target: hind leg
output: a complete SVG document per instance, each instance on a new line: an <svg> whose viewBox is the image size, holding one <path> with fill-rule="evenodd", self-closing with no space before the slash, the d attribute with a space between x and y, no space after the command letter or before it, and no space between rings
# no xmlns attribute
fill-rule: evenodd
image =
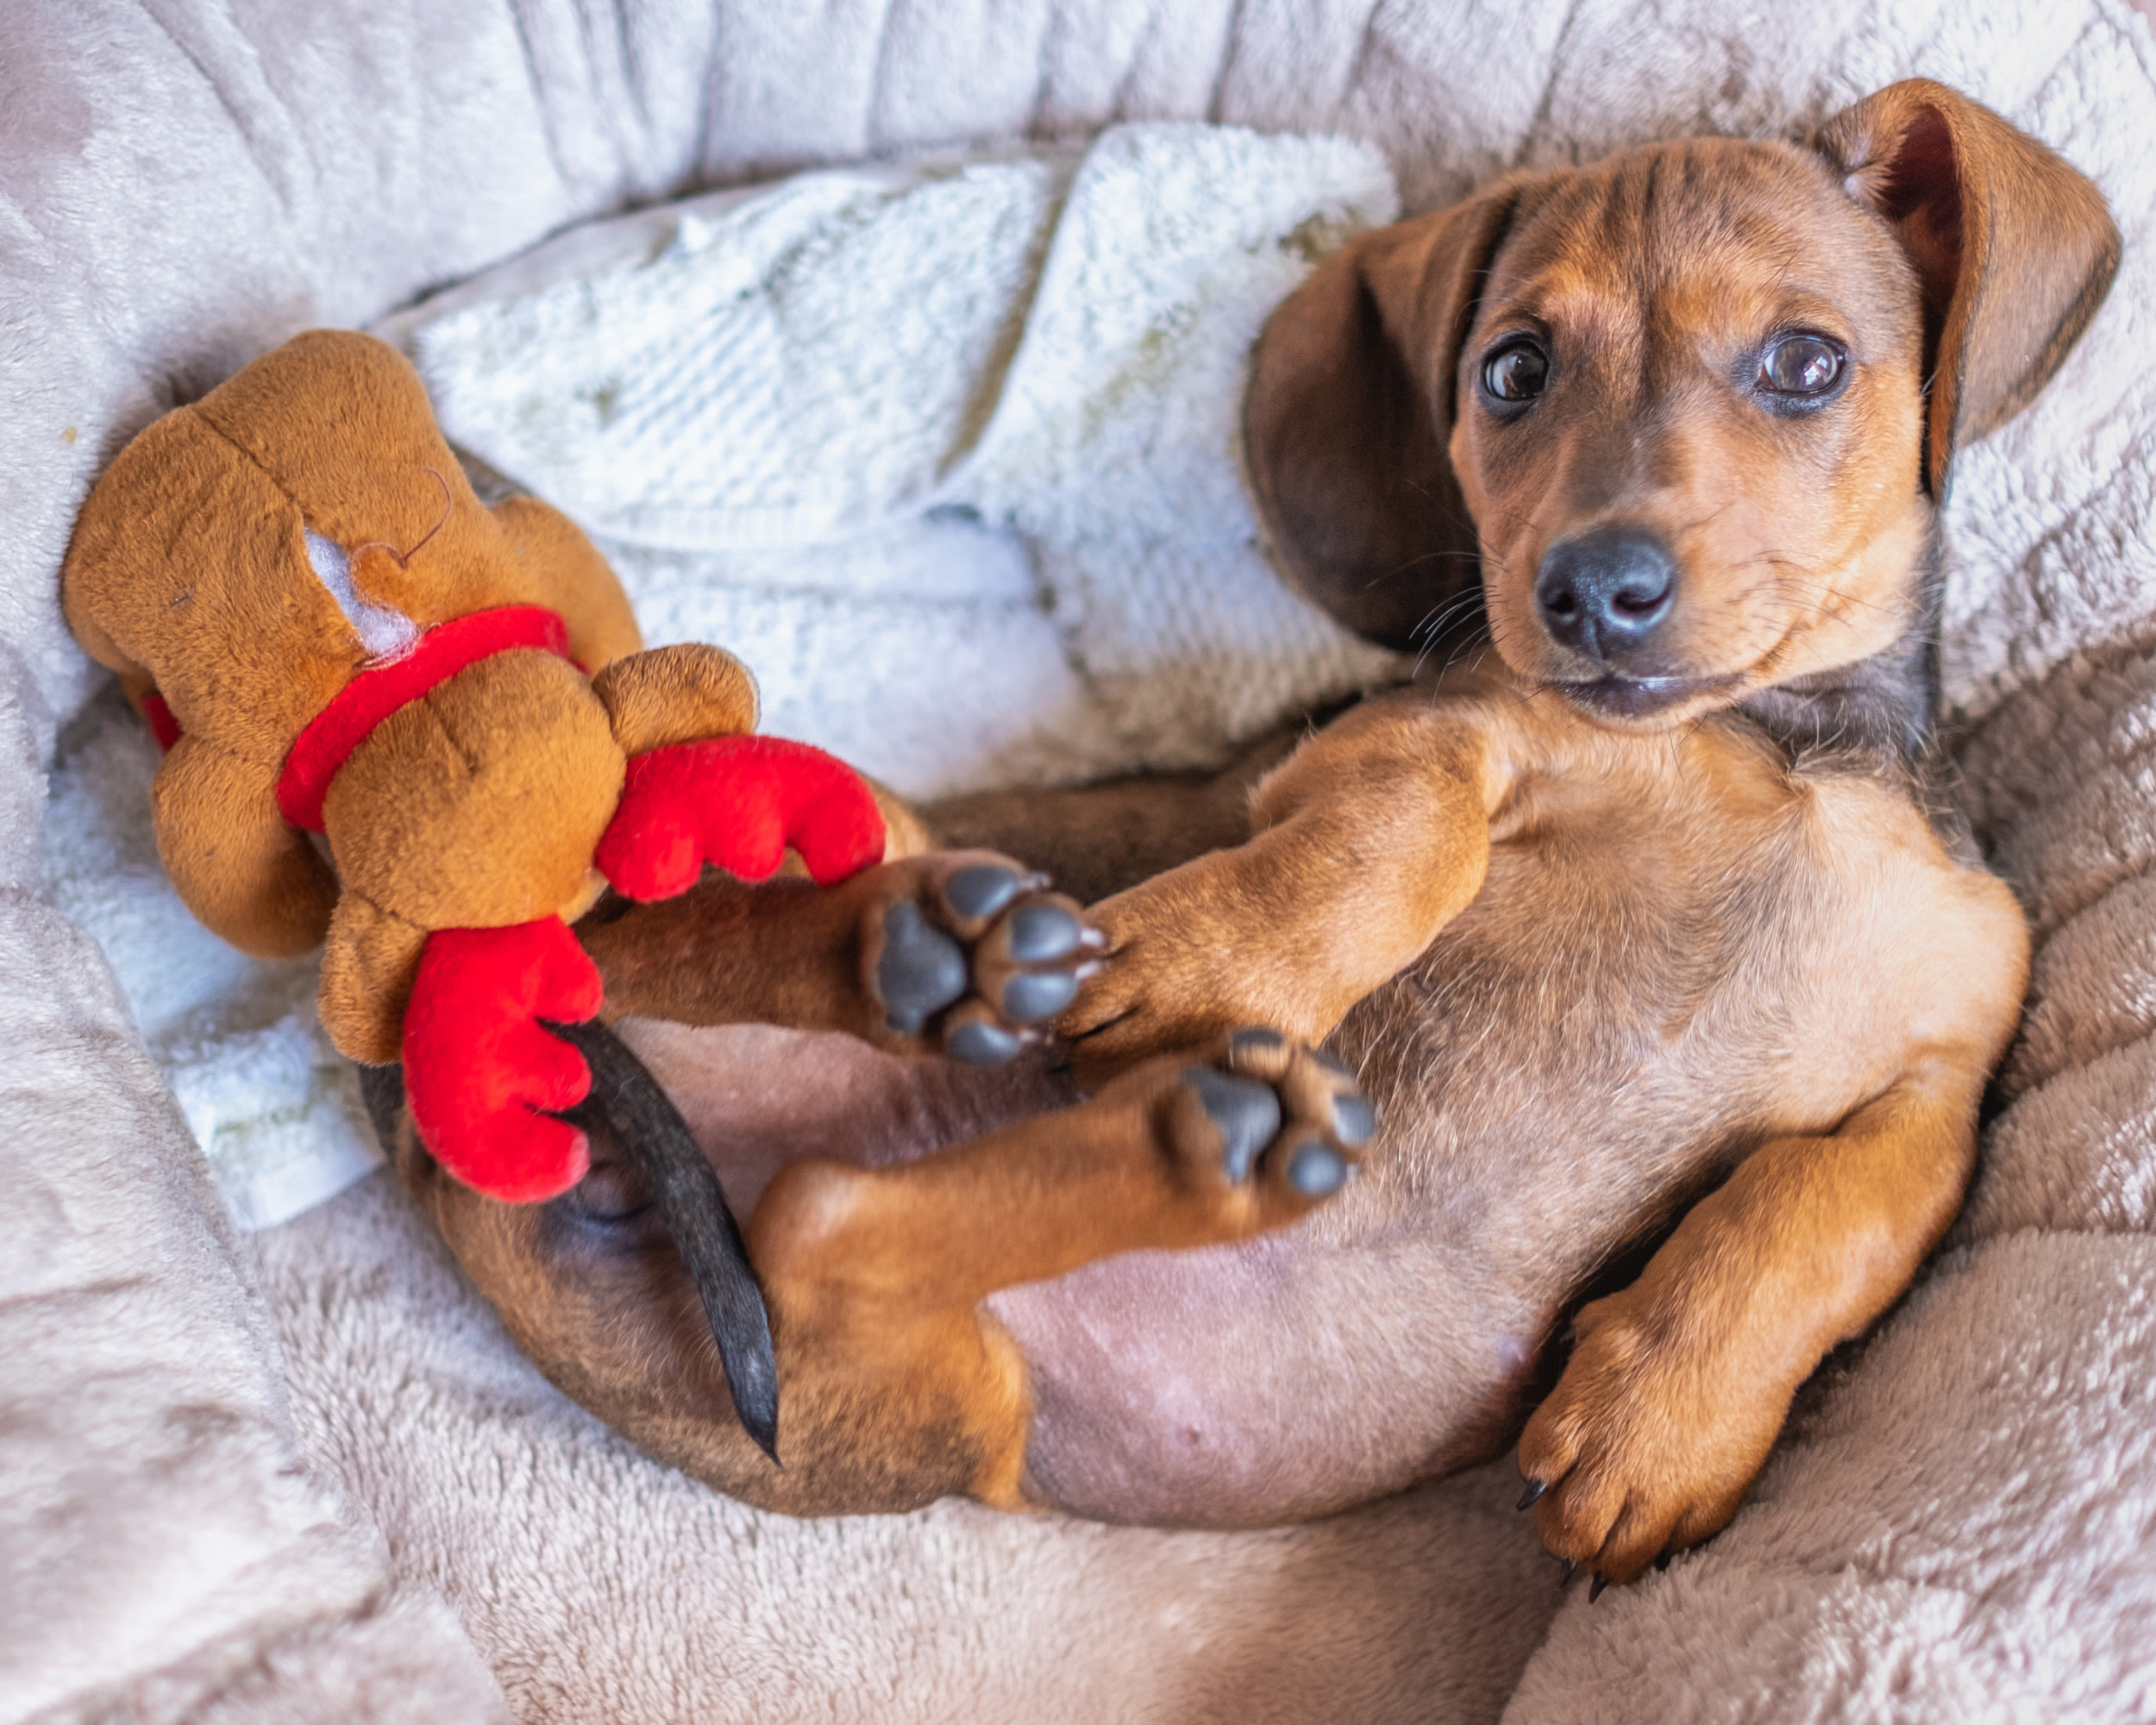
<svg viewBox="0 0 2156 1725"><path fill-rule="evenodd" d="M899 1510L960 1492L1002 1507L1020 1507L1031 1405L1024 1359L980 1302L997 1289L1049 1278L1112 1252L1232 1242L1291 1223L1345 1183L1375 1119L1350 1078L1309 1051L1261 1030L1135 1067L1082 1106L1039 1116L910 1163L872 1169L816 1159L789 1166L768 1187L748 1227L749 1250L770 1310L781 1387L777 1470L739 1427L686 1276L619 1157L600 1142L585 1185L546 1207L495 1205L429 1170L408 1145L400 1159L454 1251L527 1352L568 1393L650 1452L748 1502L800 1515Z"/></svg>
<svg viewBox="0 0 2156 1725"><path fill-rule="evenodd" d="M680 897L586 919L577 932L605 977L609 1013L659 1018L688 1025L767 1023L802 1030L844 1032L897 1053L943 1053L975 1063L998 1063L1044 1037L1039 1026L1072 1003L1080 984L1096 970L1103 937L1086 925L1074 900L1047 890L1046 880L990 851L918 854L870 868L831 888L787 878L751 885L714 873Z"/></svg>

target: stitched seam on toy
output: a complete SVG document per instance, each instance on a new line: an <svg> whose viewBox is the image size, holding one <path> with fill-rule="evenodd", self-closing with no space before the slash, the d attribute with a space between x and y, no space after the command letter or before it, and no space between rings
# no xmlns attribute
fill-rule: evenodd
<svg viewBox="0 0 2156 1725"><path fill-rule="evenodd" d="M289 825L304 831L323 831L323 806L331 783L348 756L389 717L475 664L506 651L538 649L570 661L567 626L558 614L538 605L500 607L452 620L425 632L411 652L395 662L361 671L310 722L289 750L277 787L278 806Z"/></svg>

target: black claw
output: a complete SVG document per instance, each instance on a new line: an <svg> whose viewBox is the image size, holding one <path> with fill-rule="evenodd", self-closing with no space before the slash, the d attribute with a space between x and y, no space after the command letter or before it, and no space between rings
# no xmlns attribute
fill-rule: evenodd
<svg viewBox="0 0 2156 1725"><path fill-rule="evenodd" d="M1562 1592L1569 1584L1576 1571L1576 1561L1568 1558L1562 1561L1557 1590Z"/></svg>
<svg viewBox="0 0 2156 1725"><path fill-rule="evenodd" d="M1003 1015L1017 1023L1031 1024L1048 1019L1067 1007L1075 998L1079 985L1075 978L1063 972L1019 975L1007 982L1002 995Z"/></svg>
<svg viewBox="0 0 2156 1725"><path fill-rule="evenodd" d="M962 918L980 919L993 916L1018 895L1023 883L1019 875L1007 867L986 862L961 869L949 878L943 888L943 899L952 912Z"/></svg>
<svg viewBox="0 0 2156 1725"><path fill-rule="evenodd" d="M1235 1031L1230 1037L1230 1050L1234 1053L1275 1051L1284 1045L1286 1039L1280 1032L1263 1027L1250 1027Z"/></svg>
<svg viewBox="0 0 2156 1725"><path fill-rule="evenodd" d="M953 1058L964 1063L986 1066L1005 1063L1018 1052L1022 1044L1015 1034L981 1021L963 1023L950 1032L945 1039L945 1051Z"/></svg>
<svg viewBox="0 0 2156 1725"><path fill-rule="evenodd" d="M876 989L893 1028L907 1034L917 1033L926 1017L963 995L969 982L965 953L953 938L929 925L912 900L901 900L887 910L884 919L885 947L876 969Z"/></svg>
<svg viewBox="0 0 2156 1725"><path fill-rule="evenodd" d="M1608 1585L1608 1579L1602 1572L1598 1571L1594 1573L1590 1585L1589 1595L1590 1604L1597 1600Z"/></svg>
<svg viewBox="0 0 2156 1725"><path fill-rule="evenodd" d="M1231 1181L1238 1184L1248 1178L1258 1152L1279 1132L1282 1117L1278 1098L1269 1085L1225 1076L1209 1067L1187 1068L1183 1076L1224 1139L1223 1168Z"/></svg>
<svg viewBox="0 0 2156 1725"><path fill-rule="evenodd" d="M1374 1106L1360 1093L1344 1093L1336 1096L1333 1102L1334 1132L1342 1143L1351 1148L1358 1149L1368 1144L1376 1130L1377 1118Z"/></svg>
<svg viewBox="0 0 2156 1725"><path fill-rule="evenodd" d="M1064 958L1077 950L1083 938L1084 925L1067 910L1053 904L1036 904L1025 906L1013 914L1009 922L1009 949L1012 958L1019 963L1042 963Z"/></svg>
<svg viewBox="0 0 2156 1725"><path fill-rule="evenodd" d="M1307 1197L1321 1198L1338 1191L1348 1178L1348 1167L1344 1158L1328 1145L1313 1140L1300 1146L1292 1153L1287 1167L1287 1178L1291 1187Z"/></svg>
<svg viewBox="0 0 2156 1725"><path fill-rule="evenodd" d="M1517 1509L1523 1512L1532 1507L1545 1494L1548 1489L1548 1482L1539 1478L1531 1478L1516 1506Z"/></svg>

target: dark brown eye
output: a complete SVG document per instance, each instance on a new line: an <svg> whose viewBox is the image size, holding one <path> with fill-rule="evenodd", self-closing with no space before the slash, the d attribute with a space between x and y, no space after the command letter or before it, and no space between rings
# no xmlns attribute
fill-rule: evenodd
<svg viewBox="0 0 2156 1725"><path fill-rule="evenodd" d="M1757 386L1772 394L1801 401L1817 399L1830 392L1841 381L1846 365L1846 353L1839 344L1817 335L1799 334L1784 336L1772 343L1762 355Z"/></svg>
<svg viewBox="0 0 2156 1725"><path fill-rule="evenodd" d="M1486 392L1496 404L1516 405L1532 401L1544 392L1549 368L1548 358L1539 344L1526 339L1515 339L1486 357L1481 378Z"/></svg>

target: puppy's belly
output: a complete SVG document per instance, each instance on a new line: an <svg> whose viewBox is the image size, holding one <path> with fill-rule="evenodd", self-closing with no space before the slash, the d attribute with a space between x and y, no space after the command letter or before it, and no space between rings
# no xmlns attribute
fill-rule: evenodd
<svg viewBox="0 0 2156 1725"><path fill-rule="evenodd" d="M1239 1245L1177 1253L1136 1252L1102 1261L1052 1282L1005 1290L987 1302L1019 1341L1031 1366L1036 1405L1027 1453L1031 1490L1043 1503L1100 1521L1184 1527L1255 1527L1330 1513L1488 1458L1507 1444L1529 1401L1539 1338L1530 1315L1453 1282L1457 1297L1430 1296L1445 1269L1425 1246L1397 1255L1376 1244L1346 1248L1292 1231Z"/></svg>
<svg viewBox="0 0 2156 1725"><path fill-rule="evenodd" d="M1027 1454L1032 1490L1044 1502L1098 1520L1181 1526L1255 1526L1327 1512L1480 1458L1504 1443L1522 1407L1545 1315L1482 1283L1471 1222L1458 1238L1370 1239L1385 1231L1351 1190L1321 1229L1306 1226L1234 1246L1121 1254L1054 1280L1006 1289L987 1302L1027 1358L1037 1407ZM910 1159L1080 1100L1068 1082L1022 1062L999 1070L895 1058L851 1038L752 1026L701 1029L632 1019L618 1028L672 1096L713 1163L736 1214L747 1217L772 1176L789 1161L814 1156L874 1165Z"/></svg>

